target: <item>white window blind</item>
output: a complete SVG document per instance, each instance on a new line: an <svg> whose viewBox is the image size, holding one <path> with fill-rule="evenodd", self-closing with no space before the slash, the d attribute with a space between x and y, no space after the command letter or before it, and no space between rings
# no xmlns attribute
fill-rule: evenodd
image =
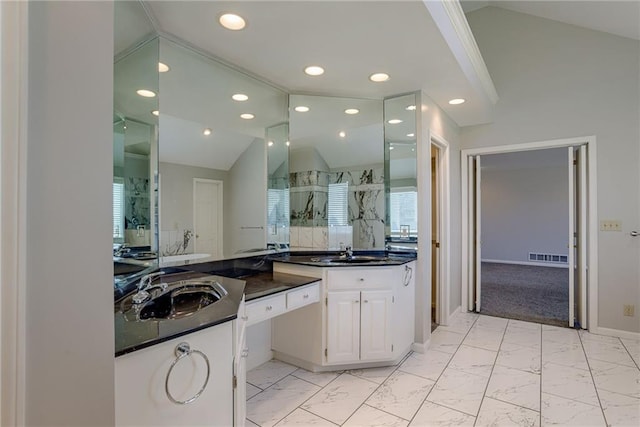
<svg viewBox="0 0 640 427"><path fill-rule="evenodd" d="M124 178L114 177L113 188L113 239L124 239L125 227L125 201Z"/></svg>
<svg viewBox="0 0 640 427"><path fill-rule="evenodd" d="M390 210L391 230L392 234L399 235L401 232L401 226L409 226L410 236L417 236L417 191L413 190L404 190L391 192L390 197Z"/></svg>
<svg viewBox="0 0 640 427"><path fill-rule="evenodd" d="M267 199L268 207L268 223L271 225L279 225L288 224L287 219L290 211L289 208L289 189L268 189Z"/></svg>
<svg viewBox="0 0 640 427"><path fill-rule="evenodd" d="M328 226L343 226L348 225L348 183L339 183L335 184L329 184L328 189Z"/></svg>

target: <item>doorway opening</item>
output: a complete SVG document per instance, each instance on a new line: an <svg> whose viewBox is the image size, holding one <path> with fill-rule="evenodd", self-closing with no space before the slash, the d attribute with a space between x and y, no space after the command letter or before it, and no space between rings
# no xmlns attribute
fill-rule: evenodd
<svg viewBox="0 0 640 427"><path fill-rule="evenodd" d="M222 212L223 204L223 181L198 178L194 178L193 181L194 188L193 192L194 196L194 253L198 253L205 254L214 259L219 259L223 258L223 231L222 222L223 216Z"/></svg>
<svg viewBox="0 0 640 427"><path fill-rule="evenodd" d="M594 268L587 269L588 265L597 265L597 221L589 212L596 212L596 188L589 182L595 182L595 137L580 138L468 150L462 150L463 234L463 298L469 310L494 315L579 328L586 328L597 323L597 276ZM511 171L500 170L493 161L501 156L512 161ZM538 170L530 165L540 164L540 157L553 158L552 164Z"/></svg>

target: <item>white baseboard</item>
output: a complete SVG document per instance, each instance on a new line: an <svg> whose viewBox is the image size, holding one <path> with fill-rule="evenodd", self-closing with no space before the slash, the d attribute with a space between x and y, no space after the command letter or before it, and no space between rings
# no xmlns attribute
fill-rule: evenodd
<svg viewBox="0 0 640 427"><path fill-rule="evenodd" d="M449 326L449 324L461 311L461 306L459 306L449 315L448 322L445 324L440 324L443 326Z"/></svg>
<svg viewBox="0 0 640 427"><path fill-rule="evenodd" d="M628 339L639 340L640 342L640 333L608 328L597 327L597 328L588 331L591 333L601 335L610 336Z"/></svg>
<svg viewBox="0 0 640 427"><path fill-rule="evenodd" d="M414 342L411 347L411 350L418 353L425 353L429 346L430 342L430 340L426 340L428 341L424 343L416 343Z"/></svg>
<svg viewBox="0 0 640 427"><path fill-rule="evenodd" d="M481 259L481 262L494 263L506 264L519 265L533 266L546 267L559 268L563 268L567 269L569 264L545 263L538 262L522 261L501 260L489 259Z"/></svg>

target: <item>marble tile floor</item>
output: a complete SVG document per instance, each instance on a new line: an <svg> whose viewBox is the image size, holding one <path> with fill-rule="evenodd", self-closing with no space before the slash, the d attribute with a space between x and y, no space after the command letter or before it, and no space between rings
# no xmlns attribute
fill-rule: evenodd
<svg viewBox="0 0 640 427"><path fill-rule="evenodd" d="M326 373L313 373L273 360L249 372L247 376L247 426L431 426L640 426L640 340L612 338L569 329L467 313L457 315L447 326L440 326L433 333L430 348L424 353L411 353L397 366Z"/></svg>

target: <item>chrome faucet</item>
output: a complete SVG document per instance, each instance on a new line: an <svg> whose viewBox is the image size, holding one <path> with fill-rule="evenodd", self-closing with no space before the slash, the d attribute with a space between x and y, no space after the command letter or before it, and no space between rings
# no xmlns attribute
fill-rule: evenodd
<svg viewBox="0 0 640 427"><path fill-rule="evenodd" d="M353 257L353 251L351 246L347 246L345 247L345 251L344 253L345 257L349 259Z"/></svg>
<svg viewBox="0 0 640 427"><path fill-rule="evenodd" d="M166 273L163 271L159 271L157 272L148 274L143 276L140 280L138 287L138 291L132 298L132 302L135 304L140 304L145 302L151 297L149 291L156 287L158 287L164 290L168 287L166 283L162 283L152 286L151 284L153 279Z"/></svg>

